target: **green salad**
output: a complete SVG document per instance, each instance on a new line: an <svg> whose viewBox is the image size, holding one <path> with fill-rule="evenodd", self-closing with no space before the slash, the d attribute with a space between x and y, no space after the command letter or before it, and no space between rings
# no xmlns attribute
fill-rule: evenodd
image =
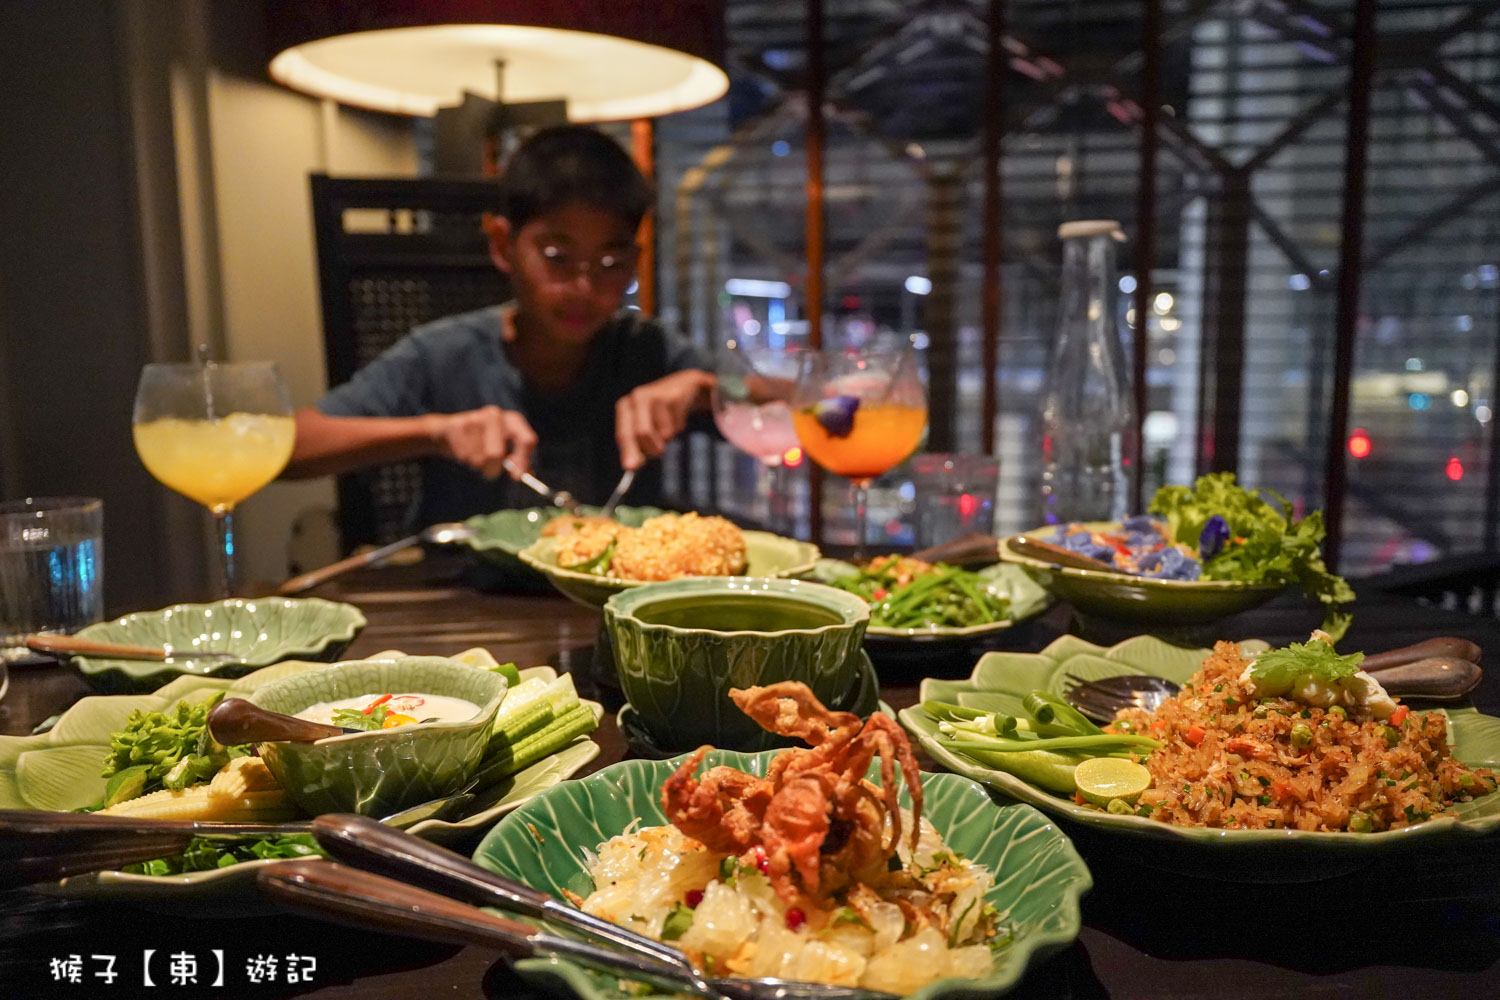
<svg viewBox="0 0 1500 1000"><path fill-rule="evenodd" d="M1323 603L1326 615L1322 627L1336 642L1346 632L1351 617L1340 609L1356 597L1348 582L1326 568L1319 547L1326 534L1320 510L1297 519L1292 504L1271 489L1248 490L1236 484L1234 473L1222 472L1199 477L1192 488L1166 485L1158 490L1148 510L1166 520L1168 540L1194 548L1202 563L1202 579L1264 584L1298 584L1305 593Z"/></svg>
<svg viewBox="0 0 1500 1000"><path fill-rule="evenodd" d="M932 564L908 557L892 555L876 558L858 572L828 580L829 584L857 595L871 605L871 626L891 628L970 627L1006 620L1011 614L1010 600L990 590L990 582L976 573L942 563Z"/></svg>

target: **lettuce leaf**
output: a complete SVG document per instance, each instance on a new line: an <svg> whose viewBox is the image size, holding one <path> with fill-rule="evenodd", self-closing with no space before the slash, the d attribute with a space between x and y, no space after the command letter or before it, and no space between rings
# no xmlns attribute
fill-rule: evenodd
<svg viewBox="0 0 1500 1000"><path fill-rule="evenodd" d="M1192 487L1164 486L1156 494L1148 510L1166 519L1169 538L1197 550L1205 527L1214 515L1224 518L1229 528L1229 540L1210 558L1204 559L1202 579L1274 584L1298 584L1305 593L1325 605L1324 629L1335 641L1344 635L1350 617L1337 609L1354 600L1355 593L1344 579L1328 571L1319 548L1326 534L1321 512L1315 511L1297 520L1291 504L1272 489L1250 491L1236 484L1234 473L1224 472L1201 476Z"/></svg>

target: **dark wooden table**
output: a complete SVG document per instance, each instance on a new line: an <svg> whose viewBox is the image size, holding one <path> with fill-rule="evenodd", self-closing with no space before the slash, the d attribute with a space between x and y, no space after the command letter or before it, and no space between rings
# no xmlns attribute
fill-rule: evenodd
<svg viewBox="0 0 1500 1000"><path fill-rule="evenodd" d="M1093 871L1096 885L1083 902L1084 928L1073 947L1033 966L1014 996L1062 998L1325 998L1333 1000L1500 997L1500 838L1378 863L1350 875L1299 885L1247 885L1196 879L1132 863L1106 838L1066 825ZM431 945L347 930L293 916L186 919L129 908L11 893L0 895L0 997L306 997L375 999L389 997L531 997L537 994L488 952ZM466 587L459 562L435 558L417 566L363 572L319 592L361 605L371 623L349 652L357 656L389 648L445 655L479 644L524 666L546 662L575 673L581 688L611 709L596 737L603 750L593 769L631 754L612 720L619 696L595 679L599 614L551 596L484 594ZM1347 648L1387 649L1436 634L1458 634L1500 651L1500 622L1435 611L1398 599L1362 600ZM61 667L12 670L12 691L0 705L0 733L22 733L88 692L79 677ZM883 697L898 708L913 703L921 676L967 676L976 650L880 661ZM1306 638L1317 612L1289 598L1225 623L1221 634L1282 642ZM225 985L141 986L142 953L150 948L162 957L184 951L201 959L199 982L209 983L212 950L225 953ZM1070 612L1062 607L1003 636L1004 648L1037 650L1070 627ZM50 963L75 954L83 960L81 983L54 982ZM260 955L277 957L276 982L251 982L246 965ZM1478 691L1478 705L1500 715L1500 679L1490 678ZM287 955L316 960L309 979L287 982ZM117 980L109 986L95 975L105 967L102 955L115 955Z"/></svg>

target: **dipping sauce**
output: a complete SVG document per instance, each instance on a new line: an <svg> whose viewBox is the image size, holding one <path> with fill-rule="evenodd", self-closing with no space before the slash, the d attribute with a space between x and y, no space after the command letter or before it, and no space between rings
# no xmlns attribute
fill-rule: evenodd
<svg viewBox="0 0 1500 1000"><path fill-rule="evenodd" d="M341 710L350 710L368 715L379 709L384 709L384 728L392 728L397 725L431 721L448 722L461 722L472 718L480 712L480 706L461 698L440 695L413 693L389 694L379 692L344 699L317 703L297 713L295 717L325 724L344 724L334 718L335 713Z"/></svg>
<svg viewBox="0 0 1500 1000"><path fill-rule="evenodd" d="M837 612L802 601L771 595L710 594L679 597L641 605L633 615L644 623L688 628L733 631L772 632L790 629L814 629L844 623L844 617Z"/></svg>

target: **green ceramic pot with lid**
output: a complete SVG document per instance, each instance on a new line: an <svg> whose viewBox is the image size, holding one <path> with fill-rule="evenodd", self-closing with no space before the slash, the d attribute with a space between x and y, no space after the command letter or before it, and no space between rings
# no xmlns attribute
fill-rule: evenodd
<svg viewBox="0 0 1500 1000"><path fill-rule="evenodd" d="M388 729L346 734L309 743L271 742L258 744L258 752L289 797L306 813L352 812L379 817L456 791L469 781L483 757L491 726L508 688L503 675L443 657L403 657L394 659L350 661L287 676L258 688L248 700L271 711L293 715L319 703L386 693L442 695L463 699L477 706L476 714L466 719L409 724Z"/></svg>
<svg viewBox="0 0 1500 1000"><path fill-rule="evenodd" d="M784 681L803 681L825 705L839 706L857 685L861 660L857 654L868 623L868 606L854 594L809 581L740 577L690 578L641 586L611 596L604 609L621 687L641 721L660 746L690 748L705 744L750 752L787 745L744 715L729 698L729 690Z"/></svg>

